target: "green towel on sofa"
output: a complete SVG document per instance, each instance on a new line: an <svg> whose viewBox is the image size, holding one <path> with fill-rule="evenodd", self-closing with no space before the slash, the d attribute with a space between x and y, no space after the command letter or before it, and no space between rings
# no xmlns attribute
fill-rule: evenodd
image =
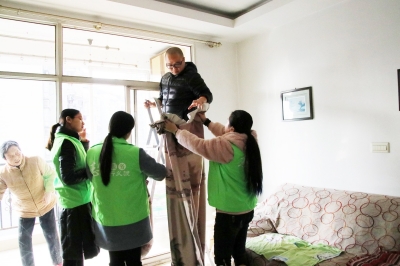
<svg viewBox="0 0 400 266"><path fill-rule="evenodd" d="M283 261L289 266L311 266L317 264L322 261L336 257L340 255L342 251L341 250L325 244L312 244L301 239L293 236L274 233L270 233L247 239L246 247L258 254L263 256L269 260L272 259Z"/></svg>

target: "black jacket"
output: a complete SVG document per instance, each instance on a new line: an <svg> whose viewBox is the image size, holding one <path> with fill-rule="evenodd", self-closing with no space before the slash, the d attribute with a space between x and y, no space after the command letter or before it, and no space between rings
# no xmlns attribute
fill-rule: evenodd
<svg viewBox="0 0 400 266"><path fill-rule="evenodd" d="M83 258L88 259L97 256L100 250L96 244L91 214L91 202L73 208L63 209L62 208L60 218L61 240L64 260L82 260ZM86 168L74 170L76 165L76 150L74 144L65 138L61 147L59 158L60 164L60 172L62 181L67 185L71 185L79 183L88 178L86 171ZM80 139L79 134L62 126L57 129L57 132L62 133L75 138ZM89 142L81 142L86 150L89 148Z"/></svg>
<svg viewBox="0 0 400 266"><path fill-rule="evenodd" d="M186 62L184 70L175 76L170 72L166 73L161 79L160 84L160 94L159 99L162 103L163 107L163 112L175 114L188 121L187 115L191 110L186 109L192 104L192 101L197 99L202 96L206 97L208 103L211 103L213 99L212 93L203 80L197 70L196 66L191 62Z"/></svg>
<svg viewBox="0 0 400 266"><path fill-rule="evenodd" d="M76 151L75 147L71 141L65 139L62 144L59 157L61 178L64 184L69 185L76 184L88 179L87 173L85 168L74 170L76 165ZM80 139L80 138L77 132L68 129L62 126L60 126L57 130L58 133L62 133L75 138ZM89 146L89 142L81 142L87 152Z"/></svg>

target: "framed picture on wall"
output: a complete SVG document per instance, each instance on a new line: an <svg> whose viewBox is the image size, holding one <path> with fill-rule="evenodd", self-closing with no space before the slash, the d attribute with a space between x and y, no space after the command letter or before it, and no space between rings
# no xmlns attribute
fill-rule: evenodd
<svg viewBox="0 0 400 266"><path fill-rule="evenodd" d="M283 121L293 121L313 119L312 91L312 87L304 87L306 88L301 88L293 90L281 92L282 110L282 117Z"/></svg>

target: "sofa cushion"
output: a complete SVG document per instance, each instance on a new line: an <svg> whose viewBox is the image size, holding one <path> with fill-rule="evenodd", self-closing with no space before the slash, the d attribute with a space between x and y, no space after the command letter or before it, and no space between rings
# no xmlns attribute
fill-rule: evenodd
<svg viewBox="0 0 400 266"><path fill-rule="evenodd" d="M311 243L321 243L333 246L352 254L372 253L380 246L387 250L400 250L400 197L373 194L340 190L301 186L294 184L283 184L274 194L257 206L255 211L256 215L250 225L250 233L257 234L265 229L257 227L260 223L263 227L271 227L281 234L286 234L296 236Z"/></svg>

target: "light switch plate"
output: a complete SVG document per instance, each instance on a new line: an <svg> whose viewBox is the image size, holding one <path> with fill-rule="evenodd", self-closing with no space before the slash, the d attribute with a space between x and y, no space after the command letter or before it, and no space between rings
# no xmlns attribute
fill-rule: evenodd
<svg viewBox="0 0 400 266"><path fill-rule="evenodd" d="M375 142L371 143L371 151L374 153L389 153L390 151L389 146L389 142Z"/></svg>

